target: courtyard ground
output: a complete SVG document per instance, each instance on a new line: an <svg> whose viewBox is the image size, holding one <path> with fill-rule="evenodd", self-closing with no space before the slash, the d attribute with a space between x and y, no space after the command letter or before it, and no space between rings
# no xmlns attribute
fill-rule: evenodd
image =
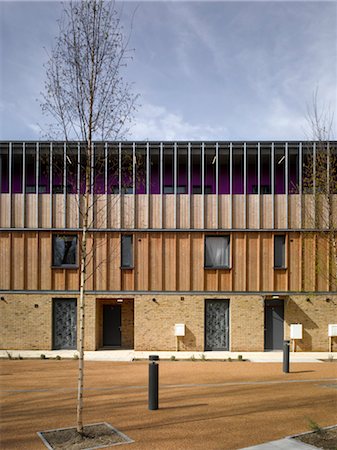
<svg viewBox="0 0 337 450"><path fill-rule="evenodd" d="M280 363L165 361L159 363L160 382L159 411L148 411L147 404L148 363L143 361L135 362L97 362L89 361L85 363L86 370L84 423L108 422L135 441L126 447L132 449L183 449L238 449L310 430L308 422L313 421L323 427L337 423L337 363L292 363L290 374L284 374ZM1 449L39 450L45 448L35 432L74 426L76 419L76 399L77 361L25 360L1 360Z"/></svg>

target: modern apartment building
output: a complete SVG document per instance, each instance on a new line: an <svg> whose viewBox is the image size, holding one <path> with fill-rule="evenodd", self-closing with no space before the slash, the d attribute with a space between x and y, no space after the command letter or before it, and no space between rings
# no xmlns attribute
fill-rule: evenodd
<svg viewBox="0 0 337 450"><path fill-rule="evenodd" d="M256 351L280 349L284 338L289 338L291 325L302 324L300 338L296 340L296 351L325 351L337 349L337 339L328 335L328 326L337 322L336 250L330 237L337 228L337 192L330 184L330 176L336 170L337 142L324 144L327 193L317 188L317 156L322 147L316 142L136 142L96 143L92 156L89 245L85 307L85 347L88 351L103 348L133 348L137 350L177 350L200 351L211 350ZM1 347L7 349L49 349L76 348L80 273L79 260L83 206L85 149L82 143L44 142L0 142L0 149L0 319ZM327 209L318 208L323 202Z"/></svg>

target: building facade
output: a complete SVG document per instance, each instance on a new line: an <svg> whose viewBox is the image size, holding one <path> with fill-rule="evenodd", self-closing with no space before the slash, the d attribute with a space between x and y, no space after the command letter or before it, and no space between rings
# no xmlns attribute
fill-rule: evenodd
<svg viewBox="0 0 337 450"><path fill-rule="evenodd" d="M337 323L336 262L337 191L329 179L336 173L337 143L332 141L324 146L327 193L317 186L319 144L314 142L121 142L117 143L95 143L92 159L87 276L85 307L85 347L88 351L103 348L133 348L137 350L167 350L206 351L210 350L257 351L280 349L284 338L289 339L291 324L302 324L302 337L296 340L297 351L325 351L337 349L337 338L328 336L328 325ZM85 148L81 143L41 142L0 142L0 296L1 347L5 349L57 349L76 348L80 271L79 267L85 168ZM177 336L177 323L183 325Z"/></svg>

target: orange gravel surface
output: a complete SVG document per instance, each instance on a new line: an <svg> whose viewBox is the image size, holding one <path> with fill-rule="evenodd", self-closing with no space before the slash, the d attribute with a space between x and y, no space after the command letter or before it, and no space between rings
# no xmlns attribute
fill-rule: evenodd
<svg viewBox="0 0 337 450"><path fill-rule="evenodd" d="M159 363L160 390L159 395L159 411L149 411L147 402L148 362L85 362L85 423L107 422L134 440L133 444L125 444L131 449L223 449L236 449L269 441L309 430L309 419L323 426L337 424L337 363L292 363L290 374L283 374L281 364L276 363L222 362L163 362ZM74 426L76 422L76 399L77 361L1 360L1 449L41 450L45 448L36 432Z"/></svg>

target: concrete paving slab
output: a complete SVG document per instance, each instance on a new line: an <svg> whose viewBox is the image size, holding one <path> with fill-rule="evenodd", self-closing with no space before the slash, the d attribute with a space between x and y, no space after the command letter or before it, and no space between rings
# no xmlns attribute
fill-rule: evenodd
<svg viewBox="0 0 337 450"><path fill-rule="evenodd" d="M107 361L126 362L136 360L147 360L151 354L157 354L161 359L168 360L173 357L177 360L218 360L223 361L229 358L233 359L237 359L240 354L244 359L254 362L265 363L269 362L282 363L283 359L283 351L261 352L229 352L225 351L203 352L187 352L165 351L139 351L119 349L115 350L85 351L85 360L90 361ZM8 353L14 358L22 357L23 358L34 358L39 359L42 354L51 359L59 356L63 359L72 359L79 353L75 350L45 350L0 350L0 359L8 358ZM309 363L316 362L320 363L322 359L327 359L332 358L337 361L337 352L290 352L290 363L303 362Z"/></svg>
<svg viewBox="0 0 337 450"><path fill-rule="evenodd" d="M293 439L289 438L277 440L258 445L244 448L240 450L317 450L317 447L297 441Z"/></svg>

